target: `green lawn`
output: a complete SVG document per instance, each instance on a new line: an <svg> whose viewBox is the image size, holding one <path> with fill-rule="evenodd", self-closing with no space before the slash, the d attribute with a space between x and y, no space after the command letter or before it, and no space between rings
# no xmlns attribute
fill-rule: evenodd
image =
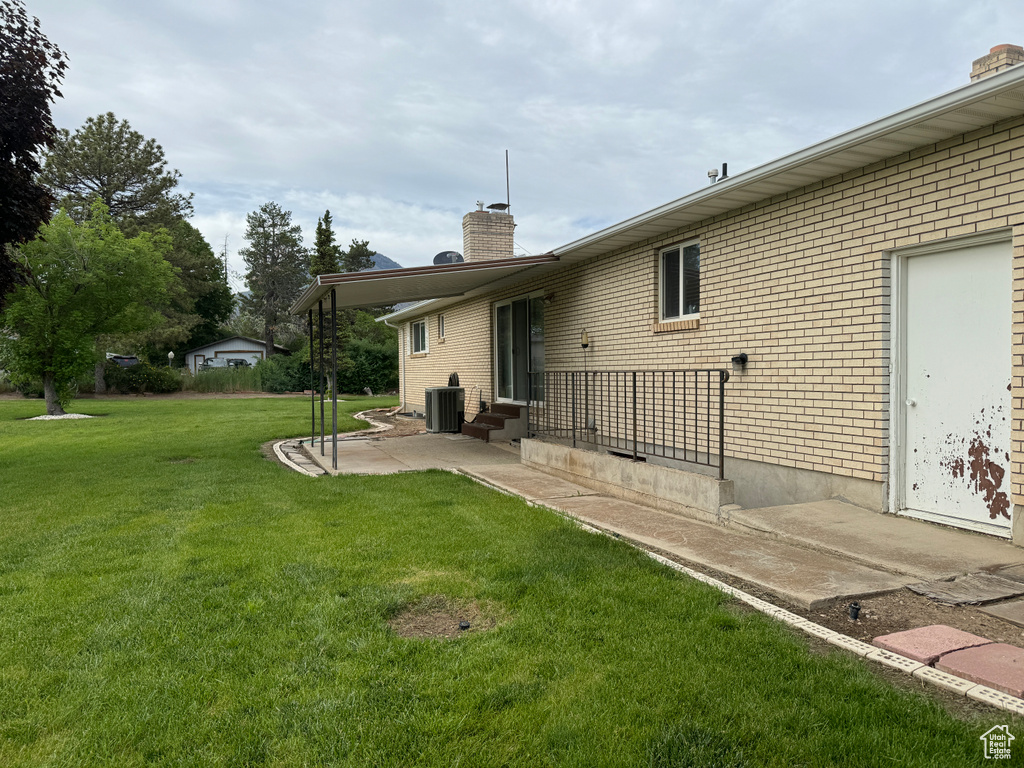
<svg viewBox="0 0 1024 768"><path fill-rule="evenodd" d="M71 410L104 415L93 420L38 422L22 420L43 411L39 401L0 401L0 765L351 766L933 766L984 765L979 735L1009 717L999 712L976 722L958 721L926 697L891 688L846 654L809 652L805 640L764 616L741 612L720 593L657 564L620 542L581 531L558 517L443 471L380 477L307 478L262 458L260 444L308 431L308 401L298 399L77 401ZM448 641L399 638L386 623L396 612L431 595L481 602L500 620L497 627ZM346 414L382 400L343 403ZM338 418L343 429L358 428L348 415Z"/></svg>

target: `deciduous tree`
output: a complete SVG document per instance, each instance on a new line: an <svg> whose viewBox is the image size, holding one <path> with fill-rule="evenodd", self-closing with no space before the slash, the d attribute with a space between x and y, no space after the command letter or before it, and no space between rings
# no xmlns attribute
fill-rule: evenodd
<svg viewBox="0 0 1024 768"><path fill-rule="evenodd" d="M308 254L302 245L301 226L291 224L291 212L284 210L275 202L268 202L255 212L248 214L245 239L250 245L239 250L248 268L245 276L251 295L243 300L243 307L259 316L263 322L263 339L268 357L274 355L274 336L278 324L290 319L289 308L309 279Z"/></svg>
<svg viewBox="0 0 1024 768"><path fill-rule="evenodd" d="M7 253L6 244L24 242L35 237L41 224L49 219L53 200L48 190L37 181L40 150L52 146L56 133L50 110L51 103L61 95L58 88L67 66L67 56L42 34L38 19L29 17L21 0L0 0L0 306L14 279L15 265Z"/></svg>
<svg viewBox="0 0 1024 768"><path fill-rule="evenodd" d="M102 205L96 204L89 219L78 225L63 211L41 228L38 237L14 250L17 263L26 280L11 292L0 322L0 360L16 380L42 379L48 415L62 415L69 384L93 364L96 356L95 338L104 335L121 335L141 331L160 320L156 309L163 301L174 274L163 254L171 247L168 236L144 233L129 240L112 222Z"/></svg>

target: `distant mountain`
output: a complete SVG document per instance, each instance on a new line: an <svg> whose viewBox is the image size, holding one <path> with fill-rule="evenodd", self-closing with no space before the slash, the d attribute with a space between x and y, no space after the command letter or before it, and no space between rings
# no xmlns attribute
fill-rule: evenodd
<svg viewBox="0 0 1024 768"><path fill-rule="evenodd" d="M371 270L379 270L402 269L401 265L385 256L379 253L375 253L373 257L373 265Z"/></svg>

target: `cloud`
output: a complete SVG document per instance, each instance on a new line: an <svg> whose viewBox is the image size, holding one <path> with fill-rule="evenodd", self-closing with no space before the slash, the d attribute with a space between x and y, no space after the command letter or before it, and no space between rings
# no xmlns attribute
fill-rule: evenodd
<svg viewBox="0 0 1024 768"><path fill-rule="evenodd" d="M74 129L89 116L110 110L159 143L195 198L197 225L218 249L225 233L236 265L246 214L271 199L292 210L310 242L317 217L328 207L334 212L341 243L357 237L404 265L426 264L438 250L461 249L461 217L481 199L488 203L505 200L505 149L510 151L511 203L518 222L516 238L524 250L539 253L693 191L707 182L706 170L727 161L733 174L965 83L972 60L1006 39L1007 29L1024 29L1024 5L1004 3L963 4L945 0L839 2L726 0L716 3L645 0L629 4L600 0L530 0L502 5L445 0L423 3L359 0L342 3L221 0L93 0L28 0L45 33L72 58L62 100L53 109L58 125Z"/></svg>

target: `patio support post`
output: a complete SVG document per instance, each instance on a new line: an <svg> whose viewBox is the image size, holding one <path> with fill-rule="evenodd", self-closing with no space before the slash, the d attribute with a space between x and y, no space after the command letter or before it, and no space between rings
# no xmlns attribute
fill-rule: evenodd
<svg viewBox="0 0 1024 768"><path fill-rule="evenodd" d="M331 288L331 317L332 347L331 351L332 363L332 431L333 435L332 446L332 466L335 471L338 467L337 456L337 337L336 310L336 289Z"/></svg>
<svg viewBox="0 0 1024 768"><path fill-rule="evenodd" d="M313 329L313 313L311 307L308 313L308 324L310 348L310 359L311 375L310 379L311 389L311 446L315 443L316 429L315 403L316 393L313 366L313 346L314 342Z"/></svg>
<svg viewBox="0 0 1024 768"><path fill-rule="evenodd" d="M319 327L319 361L320 383L320 431L321 455L324 456L325 407L324 402L325 384L326 376L324 368L324 321L323 302L322 298L318 303Z"/></svg>

